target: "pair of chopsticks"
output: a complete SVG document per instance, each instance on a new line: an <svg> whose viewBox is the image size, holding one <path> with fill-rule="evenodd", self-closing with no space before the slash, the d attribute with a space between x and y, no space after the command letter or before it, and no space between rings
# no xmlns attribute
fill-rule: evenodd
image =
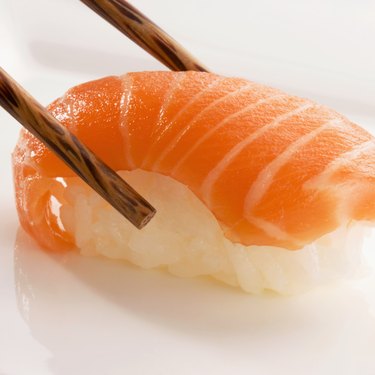
<svg viewBox="0 0 375 375"><path fill-rule="evenodd" d="M28 93L9 75L0 66L0 105L28 130L48 147L59 157L82 179L135 226L139 229L145 226L157 211L138 193L83 144L66 128L61 124L39 103ZM153 22L124 0L80 0L166 66L172 70L181 71L191 70L200 71L208 71L180 45Z"/></svg>

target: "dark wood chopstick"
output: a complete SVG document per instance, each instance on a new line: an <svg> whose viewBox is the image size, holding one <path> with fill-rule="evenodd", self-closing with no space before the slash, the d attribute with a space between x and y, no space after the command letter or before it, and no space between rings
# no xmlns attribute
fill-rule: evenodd
<svg viewBox="0 0 375 375"><path fill-rule="evenodd" d="M98 158L69 131L62 125L40 104L0 67L0 105L7 111L29 131L52 150L58 156L80 177L126 218L139 229L146 225L156 212L154 208L119 176Z"/></svg>
<svg viewBox="0 0 375 375"><path fill-rule="evenodd" d="M207 68L203 65L170 36L153 22L125 0L80 0L85 4L114 26L124 34L170 69L176 71L185 71L190 70L207 72Z"/></svg>

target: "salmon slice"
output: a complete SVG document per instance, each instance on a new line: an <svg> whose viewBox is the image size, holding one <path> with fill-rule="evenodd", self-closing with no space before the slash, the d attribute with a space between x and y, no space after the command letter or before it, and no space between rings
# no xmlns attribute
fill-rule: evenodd
<svg viewBox="0 0 375 375"><path fill-rule="evenodd" d="M228 239L246 245L268 245L297 250L352 220L375 220L375 143L372 135L334 111L308 100L289 95L281 91L239 78L227 78L208 73L188 72L142 72L100 79L74 87L48 107L49 111L114 170L128 170L141 169L169 176L185 185L212 211ZM26 131L22 131L13 156L17 208L22 226L41 244L50 249L64 249L76 246L70 232L58 226L58 218L50 204L54 178L69 178L74 174L41 143Z"/></svg>

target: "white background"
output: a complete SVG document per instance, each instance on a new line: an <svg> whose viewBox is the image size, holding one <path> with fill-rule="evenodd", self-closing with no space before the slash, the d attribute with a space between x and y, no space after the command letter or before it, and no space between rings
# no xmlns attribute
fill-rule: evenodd
<svg viewBox="0 0 375 375"><path fill-rule="evenodd" d="M0 375L59 374L257 374L312 374L371 375L375 373L375 281L372 270L363 279L330 286L296 297L283 298L272 296L254 297L207 280L183 280L155 271L143 271L125 264L98 259L86 259L71 254L54 256L44 253L19 230L14 204L10 158L20 126L4 112L0 111ZM247 78L279 87L292 93L308 97L333 107L375 133L375 2L368 0L323 0L207 1L138 0L133 3L176 38L213 71ZM164 69L161 65L76 0L0 0L0 64L45 105L71 86L93 78L130 71ZM375 242L368 240L367 245L370 255Z"/></svg>

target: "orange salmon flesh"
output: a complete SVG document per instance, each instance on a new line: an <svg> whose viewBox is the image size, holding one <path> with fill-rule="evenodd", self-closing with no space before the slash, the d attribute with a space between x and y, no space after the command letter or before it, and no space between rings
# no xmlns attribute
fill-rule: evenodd
<svg viewBox="0 0 375 375"><path fill-rule="evenodd" d="M51 114L70 130L115 171L141 169L167 175L187 186L213 212L228 239L246 245L267 245L296 250L350 221L375 220L375 144L373 136L338 113L314 102L287 94L279 90L238 78L227 78L208 73L188 72L142 72L104 78L74 87L48 107ZM60 227L51 206L51 187L57 177L71 177L74 173L48 149L28 132L23 130L13 155L13 162L17 208L22 226L43 246L55 251L75 248L73 237L69 231Z"/></svg>

